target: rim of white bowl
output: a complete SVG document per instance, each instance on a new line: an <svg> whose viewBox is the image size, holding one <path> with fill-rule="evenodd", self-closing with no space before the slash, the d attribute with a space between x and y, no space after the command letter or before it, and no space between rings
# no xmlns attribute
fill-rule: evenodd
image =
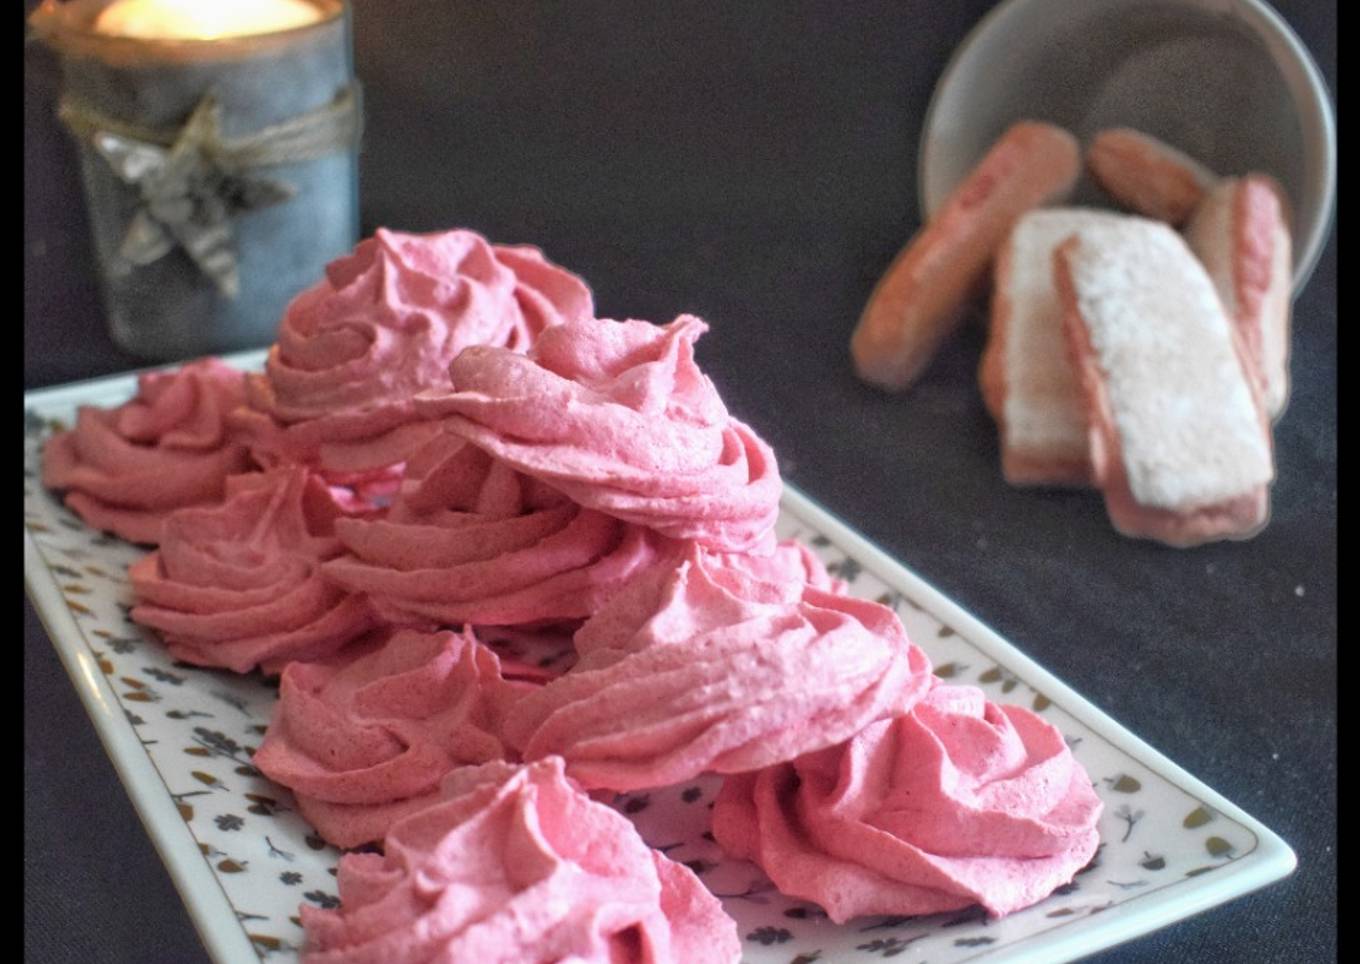
<svg viewBox="0 0 1360 964"><path fill-rule="evenodd" d="M1293 298L1297 299L1310 279L1334 226L1336 198L1336 129L1330 91L1310 52L1282 16L1266 0L1228 0L1228 4L1268 43L1273 39L1282 43L1292 59L1276 62L1283 72L1300 71L1311 95L1302 106L1313 116L1306 118L1319 132L1322 149L1313 175L1321 183L1322 199L1318 213L1304 239L1293 277ZM933 90L924 118L918 142L917 187L918 203L923 221L933 213L926 193L929 159L927 147L943 93L953 80L960 61L977 40L1013 7L1045 0L1002 0L972 27L952 53ZM1186 0L1191 6L1203 6L1203 0Z"/></svg>

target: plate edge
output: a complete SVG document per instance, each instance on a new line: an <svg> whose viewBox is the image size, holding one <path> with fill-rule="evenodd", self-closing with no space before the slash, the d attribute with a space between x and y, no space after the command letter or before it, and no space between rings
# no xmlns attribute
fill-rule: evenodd
<svg viewBox="0 0 1360 964"><path fill-rule="evenodd" d="M125 710L91 655L78 649L86 637L65 605L55 579L30 530L25 527L24 584L31 603L98 736L102 746L159 857L171 877L205 950L219 964L259 959L221 885L199 853L198 843L175 807L168 790L131 724L122 715ZM171 839L180 831L188 836L187 842Z"/></svg>
<svg viewBox="0 0 1360 964"><path fill-rule="evenodd" d="M1190 901L1182 899L1183 892L1172 888L1133 913L1133 920L1156 921L1152 926L1130 925L1118 918L1088 929L1079 948L1076 934L1044 939L1042 932L992 954L985 953L969 960L1044 962L1050 964L1061 945L1073 944L1072 954L1080 956L1130 940L1225 903L1289 876L1297 866L1297 855L1279 835L1159 751L1020 650L968 610L786 479L783 501L795 515L799 515L898 589L923 602L926 609L1043 693L1074 718L1152 772L1243 826L1257 838L1257 846L1245 856L1222 866L1214 880L1223 882L1190 893ZM1029 941L1044 941L1042 958L1034 957L1041 947L1024 948Z"/></svg>
<svg viewBox="0 0 1360 964"><path fill-rule="evenodd" d="M1038 687L1065 711L1150 770L1234 820L1258 837L1258 847L1244 857L1223 866L1218 885L1191 892L1192 900L1184 901L1179 890L1158 898L1129 918L1047 939L1041 934L971 960L1008 961L1054 961L1053 952L1081 956L1130 940L1228 902L1290 875L1297 865L1296 854L1280 836L1154 748L998 634L969 611L786 479L782 502L829 537L916 598L926 600L931 614L945 619L972 642ZM197 901L184 901L205 948L220 963L234 960L215 939L222 938L234 954L244 949L248 960L258 959L221 886L206 864L175 851L165 831L147 813L172 806L170 798L137 791L127 770L141 771L141 780L161 781L146 750L126 761L112 747L137 733L108 708L123 709L102 673L79 664L89 658L74 645L68 649L59 644L52 623L60 624L69 639L85 640L83 632L61 601L59 589L29 530L25 529L25 586L37 612L146 831L183 898L206 887L209 901L220 901L238 930L227 929L207 915ZM67 405L96 391L130 390L138 373L180 366L181 362L24 392L25 407ZM246 369L258 369L267 352L255 350L222 357L225 362ZM33 575L38 567L47 573L45 585L38 585ZM157 817L183 826L177 811ZM1023 947L1030 941L1041 941L1043 946Z"/></svg>

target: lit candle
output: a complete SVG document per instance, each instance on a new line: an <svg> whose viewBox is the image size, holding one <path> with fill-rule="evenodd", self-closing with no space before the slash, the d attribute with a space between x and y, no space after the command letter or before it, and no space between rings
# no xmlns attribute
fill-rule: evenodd
<svg viewBox="0 0 1360 964"><path fill-rule="evenodd" d="M34 33L57 53L64 78L58 114L76 142L110 335L131 354L166 361L257 347L272 342L287 302L324 272L325 265L353 247L358 232L357 153L360 118L345 0L43 0L28 18Z"/></svg>
<svg viewBox="0 0 1360 964"><path fill-rule="evenodd" d="M174 39L209 40L274 32L303 26L320 20L322 15L317 6L303 0L141 0L117 0L101 12L95 22L94 29L103 34L144 39Z"/></svg>

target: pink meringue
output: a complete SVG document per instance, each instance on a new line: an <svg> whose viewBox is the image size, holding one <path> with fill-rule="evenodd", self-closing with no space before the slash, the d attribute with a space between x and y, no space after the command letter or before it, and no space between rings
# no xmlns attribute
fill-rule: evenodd
<svg viewBox="0 0 1360 964"><path fill-rule="evenodd" d="M570 774L586 787L624 791L669 785L710 770L728 774L755 769L841 742L874 721L910 706L931 684L929 660L911 643L895 613L883 606L797 584L780 585L755 579L730 557L712 556L693 545L681 563L662 576L650 574L633 582L578 631L575 640L580 659L569 672L518 702L507 718L504 734L529 760L557 753L566 759Z"/></svg>
<svg viewBox="0 0 1360 964"><path fill-rule="evenodd" d="M644 529L578 506L537 481L519 473L455 436L438 437L413 457L397 501L383 520L341 519L335 530L350 554L324 565L325 576L353 591L368 594L380 613L393 622L427 621L484 625L520 625L588 617L627 581L654 563L665 541Z"/></svg>
<svg viewBox="0 0 1360 964"><path fill-rule="evenodd" d="M1095 855L1102 804L1058 729L1024 707L992 705L977 688L939 684L906 715L874 723L845 743L771 768L728 778L717 799L713 817L714 837L731 856L756 861L784 894L818 902L836 923L868 914L921 915L980 904L997 917L1034 904L1071 879Z"/></svg>
<svg viewBox="0 0 1360 964"><path fill-rule="evenodd" d="M385 856L365 852L342 857L337 878L342 905L338 910L300 908L308 943L301 956L302 964L356 964L381 961L464 962L515 964L529 961L616 964L736 964L741 952L736 926L690 870L649 849L626 818L587 797L566 779L559 758L524 766L494 763L457 770L446 779L442 801L394 824L385 841Z"/></svg>
<svg viewBox="0 0 1360 964"><path fill-rule="evenodd" d="M394 822L437 801L439 781L455 767L504 758L507 751L498 735L503 714L516 699L535 688L532 684L506 682L496 655L469 633L421 633L404 629L320 662L291 662L283 671L275 714L253 762L268 778L294 791L300 812L326 841L346 848L381 839Z"/></svg>
<svg viewBox="0 0 1360 964"><path fill-rule="evenodd" d="M231 479L226 502L216 507L179 510L164 521L160 548L128 568L136 603L130 614L135 621L159 631L173 656L188 662L246 673L257 665L273 673L287 660L320 658L372 628L376 621L366 601L320 578L319 564L342 550L332 531L342 512L326 485L305 470L295 466Z"/></svg>
<svg viewBox="0 0 1360 964"><path fill-rule="evenodd" d="M491 347L470 347L451 365L452 393L424 393L415 400L419 409L519 471L545 481L577 503L678 539L693 539L716 551L746 551L767 535L777 517L781 483L773 451L752 430L729 415L713 385L694 363L694 342L708 327L702 320L684 314L665 327L640 321L578 320L546 330L527 356Z"/></svg>
<svg viewBox="0 0 1360 964"><path fill-rule="evenodd" d="M782 540L776 543L771 539L772 546L768 551L763 547L751 552L729 554L723 557L723 565L736 568L757 580L790 588L800 592L803 585L835 594L844 594L849 587L845 581L831 576L825 565L812 549L797 539Z"/></svg>
<svg viewBox="0 0 1360 964"><path fill-rule="evenodd" d="M547 261L535 247L493 246L473 231L457 230L421 235L379 230L350 253L327 266L325 279L295 298L288 308L263 373L248 377L249 407L236 413L235 420L250 437L256 457L266 464L300 462L315 466L332 481L354 482L398 464L437 432L411 405L411 396L424 389L447 386L447 365L468 345L494 345L521 352L548 326L593 315L593 299L583 280Z"/></svg>
<svg viewBox="0 0 1360 964"><path fill-rule="evenodd" d="M213 359L203 359L171 371L141 374L135 398L113 410L80 407L75 428L52 435L44 448L42 477L45 486L66 492L65 504L89 525L110 531L131 542L156 545L163 519L173 510L221 501L226 476L250 469L246 447L229 434L224 416L244 401L243 373Z"/></svg>

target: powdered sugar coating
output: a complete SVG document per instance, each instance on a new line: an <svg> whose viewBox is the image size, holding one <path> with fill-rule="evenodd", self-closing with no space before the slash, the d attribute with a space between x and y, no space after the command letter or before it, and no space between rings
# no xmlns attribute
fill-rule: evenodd
<svg viewBox="0 0 1360 964"><path fill-rule="evenodd" d="M1210 279L1182 239L1165 224L1130 217L1117 225L1087 227L1075 232L1076 243L1064 249L1079 313L1104 384L1131 492L1139 505L1175 511L1220 503L1262 486L1274 478L1270 446L1236 346L1231 325Z"/></svg>
<svg viewBox="0 0 1360 964"><path fill-rule="evenodd" d="M1089 441L1084 395L1069 357L1063 326L1063 311L1053 277L1053 252L1057 245L1080 228L1119 222L1119 214L1073 208L1053 208L1030 212L1018 221L1000 258L1008 267L996 296L1006 301L1004 370L1003 441L1008 448L1074 462L1086 461Z"/></svg>

